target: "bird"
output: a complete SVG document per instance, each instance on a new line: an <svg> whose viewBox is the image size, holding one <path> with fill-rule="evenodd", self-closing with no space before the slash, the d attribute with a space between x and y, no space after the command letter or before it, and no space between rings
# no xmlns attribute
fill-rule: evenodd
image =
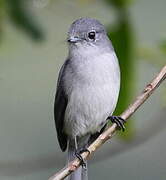
<svg viewBox="0 0 166 180"><path fill-rule="evenodd" d="M54 105L54 116L57 136L61 150L65 152L68 148L68 163L76 157L77 157L82 161L82 165L68 177L68 180L88 180L87 161L82 160L80 153L84 151L88 151L87 148L104 130L109 119L118 125L119 129L124 129L124 121L121 117L112 115L115 109L118 99L120 88L120 70L118 60L115 51L111 42L107 35L104 25L97 20L92 18L85 17L75 20L70 26L67 37L68 51L68 55L60 70L57 82L57 86Z"/></svg>

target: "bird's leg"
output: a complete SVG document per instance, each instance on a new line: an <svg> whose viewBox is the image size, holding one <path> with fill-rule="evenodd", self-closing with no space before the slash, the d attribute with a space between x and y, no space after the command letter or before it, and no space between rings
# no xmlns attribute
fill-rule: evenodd
<svg viewBox="0 0 166 180"><path fill-rule="evenodd" d="M87 169L86 164L84 160L81 155L83 152L89 152L90 154L90 151L86 148L84 148L78 149L77 138L76 136L74 140L75 140L75 146L76 152L75 150L75 155L80 161L80 165L81 163L82 167L86 169L86 167Z"/></svg>
<svg viewBox="0 0 166 180"><path fill-rule="evenodd" d="M123 131L124 133L125 129L124 123L126 123L126 121L122 118L119 116L110 116L106 119L109 120L111 120L112 123L116 123L116 124L118 127L118 129Z"/></svg>

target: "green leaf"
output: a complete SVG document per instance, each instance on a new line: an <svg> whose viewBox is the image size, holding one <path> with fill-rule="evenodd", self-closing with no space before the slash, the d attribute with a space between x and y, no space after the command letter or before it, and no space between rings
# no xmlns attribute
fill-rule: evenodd
<svg viewBox="0 0 166 180"><path fill-rule="evenodd" d="M162 40L160 44L160 48L165 55L166 53L166 39L165 39L163 40Z"/></svg>
<svg viewBox="0 0 166 180"><path fill-rule="evenodd" d="M105 1L119 9L122 8L126 7L134 0L107 0Z"/></svg>
<svg viewBox="0 0 166 180"><path fill-rule="evenodd" d="M121 72L121 86L119 99L115 113L115 115L120 115L128 106L131 101L132 95L134 91L134 83L133 85L134 77L134 65L133 50L134 52L133 43L133 33L131 25L129 21L128 16L123 16L120 20L119 18L119 22L114 28L109 26L108 31L108 35L112 42L119 61ZM127 129L125 133L123 133L123 137L127 138L128 139L132 137L134 132L133 125L133 121L129 121L126 125ZM119 12L125 14L127 13L121 12Z"/></svg>
<svg viewBox="0 0 166 180"><path fill-rule="evenodd" d="M37 24L29 13L25 6L23 5L25 4L24 0L7 0L8 10L9 16L13 24L20 28L21 29L29 35L32 39L37 40L43 40L43 34L40 29L37 25Z"/></svg>

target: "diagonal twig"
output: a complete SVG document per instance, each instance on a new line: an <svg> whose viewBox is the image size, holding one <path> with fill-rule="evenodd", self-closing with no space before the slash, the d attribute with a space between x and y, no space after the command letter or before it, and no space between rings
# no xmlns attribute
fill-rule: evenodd
<svg viewBox="0 0 166 180"><path fill-rule="evenodd" d="M143 91L136 99L121 115L121 117L125 120L127 120L148 98L154 91L166 78L166 65L165 65L152 81L147 85ZM88 159L90 155L94 153L97 149L109 139L113 136L116 130L117 126L114 122L112 126L111 126L100 135L88 148L89 152L85 152L80 155L84 158L82 159ZM57 173L48 180L62 180L74 171L80 166L80 160L76 158L76 159L71 162L64 168Z"/></svg>

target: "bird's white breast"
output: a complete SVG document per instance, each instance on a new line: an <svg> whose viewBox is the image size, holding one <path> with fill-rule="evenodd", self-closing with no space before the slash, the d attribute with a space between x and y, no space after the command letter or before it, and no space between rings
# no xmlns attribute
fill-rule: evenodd
<svg viewBox="0 0 166 180"><path fill-rule="evenodd" d="M65 81L66 86L66 90L68 94L68 104L66 109L65 116L64 129L67 134L72 137L85 135L87 133L93 133L98 131L102 128L102 124L106 119L110 115L111 115L115 108L117 101L119 93L120 85L120 78L119 65L116 56L114 52L99 54L93 56L93 52L89 58L86 54L82 58L73 59L71 64L70 73L66 74L66 76L72 76L66 79L72 79L66 83ZM84 58L88 57L88 59Z"/></svg>

